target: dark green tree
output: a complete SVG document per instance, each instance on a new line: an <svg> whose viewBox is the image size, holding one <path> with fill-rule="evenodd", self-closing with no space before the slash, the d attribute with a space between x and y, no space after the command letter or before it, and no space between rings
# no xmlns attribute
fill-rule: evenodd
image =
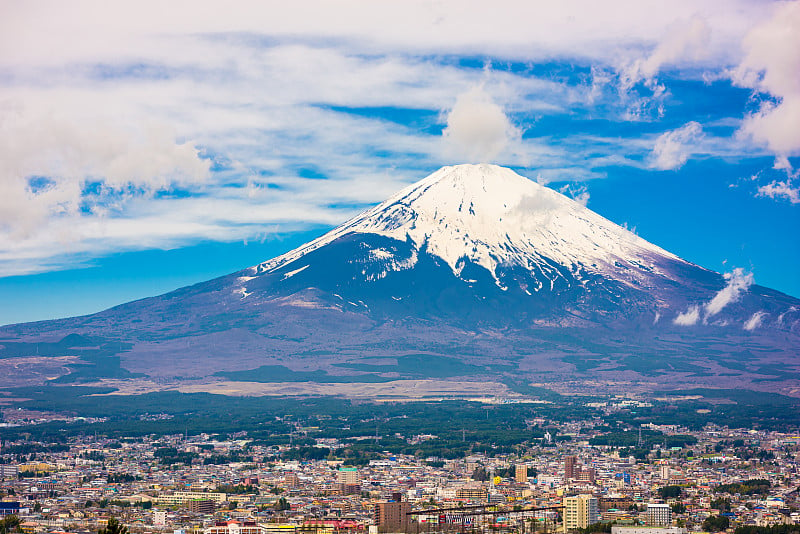
<svg viewBox="0 0 800 534"><path fill-rule="evenodd" d="M473 480L480 481L485 481L489 478L485 468L483 467L478 467L473 471L472 476Z"/></svg>
<svg viewBox="0 0 800 534"><path fill-rule="evenodd" d="M711 508L719 510L721 512L727 512L731 510L731 502L729 498L718 498L716 499L712 499L710 503Z"/></svg>
<svg viewBox="0 0 800 534"><path fill-rule="evenodd" d="M728 517L724 516L709 516L703 521L702 525L703 529L709 532L718 532L726 529L730 526L730 521Z"/></svg>
<svg viewBox="0 0 800 534"><path fill-rule="evenodd" d="M682 491L682 487L675 485L670 485L659 488L658 491L662 499L676 498L681 496Z"/></svg>
<svg viewBox="0 0 800 534"><path fill-rule="evenodd" d="M676 503L671 506L672 513L677 514L682 514L686 512L686 506L682 503Z"/></svg>
<svg viewBox="0 0 800 534"><path fill-rule="evenodd" d="M4 534L11 532L18 528L21 522L20 518L18 516L11 514L13 515L7 515L4 519L0 520L0 531Z"/></svg>
<svg viewBox="0 0 800 534"><path fill-rule="evenodd" d="M109 517L106 527L103 528L98 531L98 534L129 534L129 531L127 527L121 523L114 517Z"/></svg>

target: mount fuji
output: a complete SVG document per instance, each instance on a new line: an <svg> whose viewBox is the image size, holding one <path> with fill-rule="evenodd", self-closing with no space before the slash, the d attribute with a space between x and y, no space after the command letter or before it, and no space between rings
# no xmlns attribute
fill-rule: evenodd
<svg viewBox="0 0 800 534"><path fill-rule="evenodd" d="M596 214L579 203L510 170L492 165L458 165L441 169L304 246L236 273L84 317L0 327L0 365L14 361L17 381L62 383L133 380L170 382L216 380L271 382L369 382L427 378L478 380L515 378L538 383L634 383L652 387L698 385L749 387L796 394L800 380L797 353L800 342L800 300L753 283L752 276L738 270L725 276L690 263Z"/></svg>

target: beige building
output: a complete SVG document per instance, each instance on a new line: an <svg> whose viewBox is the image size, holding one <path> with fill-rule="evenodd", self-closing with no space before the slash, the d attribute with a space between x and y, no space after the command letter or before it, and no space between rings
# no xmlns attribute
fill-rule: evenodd
<svg viewBox="0 0 800 534"><path fill-rule="evenodd" d="M348 485L356 485L361 483L360 475L357 468L342 467L338 470L337 475L337 482L341 484Z"/></svg>
<svg viewBox="0 0 800 534"><path fill-rule="evenodd" d="M564 509L564 529L568 531L587 527L591 524L598 522L600 518L598 506L598 499L591 495L585 494L575 496L565 497L563 501Z"/></svg>
<svg viewBox="0 0 800 534"><path fill-rule="evenodd" d="M515 481L518 483L527 483L527 476L528 478L527 470L527 466L523 464L517 464L515 467Z"/></svg>
<svg viewBox="0 0 800 534"><path fill-rule="evenodd" d="M480 486L467 485L456 489L455 494L455 499L482 502L486 502L488 498L488 494L486 489Z"/></svg>
<svg viewBox="0 0 800 534"><path fill-rule="evenodd" d="M203 492L178 491L172 494L159 496L157 500L158 504L170 506L181 505L193 500L210 500L218 504L227 501L227 493Z"/></svg>

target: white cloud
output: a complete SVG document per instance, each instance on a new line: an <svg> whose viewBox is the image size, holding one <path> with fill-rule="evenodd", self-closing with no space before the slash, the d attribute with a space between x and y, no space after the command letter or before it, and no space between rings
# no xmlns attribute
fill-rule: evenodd
<svg viewBox="0 0 800 534"><path fill-rule="evenodd" d="M746 272L741 268L736 268L730 273L723 274L727 280L726 286L715 295L708 303L704 305L705 313L705 319L717 314L726 306L731 303L738 301L742 293L748 289L754 282L754 278L752 273Z"/></svg>
<svg viewBox="0 0 800 534"><path fill-rule="evenodd" d="M800 170L793 170L791 163L786 155L780 154L776 156L773 169L786 172L787 179L782 181L778 180L774 180L765 185L759 186L757 191L756 196L761 197L767 197L775 199L784 199L789 200L792 204L796 204L800 203L800 186L795 185L797 180L800 175Z"/></svg>
<svg viewBox="0 0 800 534"><path fill-rule="evenodd" d="M688 326L695 325L699 321L700 315L700 311L698 306L690 306L686 312L680 313L678 315L673 321L674 324L684 326Z"/></svg>
<svg viewBox="0 0 800 534"><path fill-rule="evenodd" d="M578 203L585 207L586 207L590 198L590 194L585 184L567 184L558 189L563 194L569 196Z"/></svg>
<svg viewBox="0 0 800 534"><path fill-rule="evenodd" d="M191 48L175 42L164 44L175 36L210 34L234 35L241 31L243 40L265 36L276 38L311 37L320 40L346 40L379 54L394 51L482 54L513 58L583 57L611 63L622 54L634 55L630 49L655 48L662 62L677 61L686 41L692 42L693 26L698 19L710 27L709 56L715 59L735 57L736 46L749 27L765 17L763 5L743 0L731 0L725 3L678 0L667 3L656 0L618 0L612 3L584 2L539 3L499 0L490 4L452 0L398 0L375 3L369 0L344 0L333 3L322 0L310 0L295 5L280 1L231 0L222 11L213 3L179 1L166 11L158 0L142 0L133 5L115 5L95 0L77 0L66 5L58 0L44 1L31 5L23 3L6 6L0 36L0 61L20 65L41 64L59 65L89 59L100 61L122 58L192 56Z"/></svg>
<svg viewBox="0 0 800 534"><path fill-rule="evenodd" d="M638 58L622 69L621 75L623 87L629 88L642 80L647 82L654 90L658 90L654 79L662 66L677 62L694 62L707 58L710 54L709 44L711 39L711 29L706 19L696 13L693 17L676 21L667 26L664 36L650 55L645 58Z"/></svg>
<svg viewBox="0 0 800 534"><path fill-rule="evenodd" d="M723 274L727 281L725 287L715 294L711 300L701 306L692 304L686 312L680 314L673 320L674 324L685 326L690 326L696 324L701 318L701 311L704 325L707 320L722 311L726 306L739 300L741 296L754 282L754 278L752 273L746 272L741 268L735 268L732 272Z"/></svg>
<svg viewBox="0 0 800 534"><path fill-rule="evenodd" d="M760 326L763 320L767 313L762 311L758 311L753 314L743 325L744 329L750 331L754 330Z"/></svg>
<svg viewBox="0 0 800 534"><path fill-rule="evenodd" d="M792 166L787 156L783 154L780 154L776 156L773 166L773 169L786 171L790 176L792 172Z"/></svg>
<svg viewBox="0 0 800 534"><path fill-rule="evenodd" d="M503 110L486 91L483 85L478 85L459 95L453 107L447 114L447 125L443 132L447 155L456 159L455 163L486 163L491 162L512 144L519 141L521 133L511 122Z"/></svg>
<svg viewBox="0 0 800 534"><path fill-rule="evenodd" d="M171 3L167 11L161 1L145 0L130 5L88 0L70 2L9 3L0 22L0 275L50 268L70 254L93 255L148 246L169 247L199 239L245 239L266 228L295 229L304 224L336 224L364 204L376 202L408 182L445 163L438 137L426 124L409 128L368 112L370 108L405 108L433 112L451 107L456 96L482 79L485 85L467 92L452 109L446 136L472 160L503 158L502 164L536 168L544 179L573 181L601 177L603 165L641 165L641 156L651 149L638 139L595 140L572 133L565 138L521 138L508 116L586 111L602 117L614 82L603 78L623 62L642 57L641 72L654 74L665 65L707 67L715 71L738 62L738 44L751 26L765 19L764 9L744 0L719 5L689 1L622 0L615 4L542 4L503 0L490 6L445 0L311 2L287 3L235 0L223 10L203 1ZM452 55L481 55L532 62L562 58L594 68L596 87L538 78L529 73L489 71L460 66ZM161 198L150 193L178 183L203 197L196 199ZM309 180L297 176L311 165L328 180ZM210 176L197 152L199 147L216 162ZM26 178L35 173L53 180L31 189ZM85 190L87 180L104 183L99 193ZM718 146L713 149L738 156L741 147ZM367 108L366 117L345 112L351 108ZM697 42L705 42L706 56L695 54Z"/></svg>
<svg viewBox="0 0 800 534"><path fill-rule="evenodd" d="M136 130L127 129L111 119L83 115L69 116L69 110L48 107L32 109L22 104L0 106L0 228L14 236L22 238L29 235L50 216L75 215L79 209L96 208L98 213L105 211L101 205L91 206L91 197L97 197L109 192L126 193L131 187L151 192L165 189L175 184L203 182L209 176L209 162L200 158L196 147L189 142L178 143L167 124L156 121L148 121ZM89 182L101 184L100 190L89 195L83 189ZM42 182L41 187L30 187L31 176Z"/></svg>
<svg viewBox="0 0 800 534"><path fill-rule="evenodd" d="M758 188L757 196L778 199L784 198L793 204L797 204L800 203L800 186L794 186L791 181L781 181L773 180L773 181Z"/></svg>
<svg viewBox="0 0 800 534"><path fill-rule="evenodd" d="M651 154L651 167L661 170L673 170L682 167L688 159L697 149L697 143L705 137L701 125L695 121L691 121L680 128L665 133L657 138Z"/></svg>
<svg viewBox="0 0 800 534"><path fill-rule="evenodd" d="M800 155L800 137L797 126L800 122L800 40L800 1L776 3L772 10L772 17L751 29L743 40L745 56L733 73L733 78L738 84L771 94L777 100L764 102L759 110L746 118L741 128L741 133L764 145L777 154L784 155Z"/></svg>

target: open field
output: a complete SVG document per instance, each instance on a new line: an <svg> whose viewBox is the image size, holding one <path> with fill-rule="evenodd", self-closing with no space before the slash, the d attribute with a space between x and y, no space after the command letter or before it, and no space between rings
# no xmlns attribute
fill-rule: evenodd
<svg viewBox="0 0 800 534"><path fill-rule="evenodd" d="M522 395L513 392L504 384L497 382L428 380L401 380L377 383L338 383L292 382L271 383L228 381L170 384L159 383L144 379L129 379L127 380L104 380L91 385L117 388L117 390L107 395L129 395L142 394L160 391L177 391L183 393L208 393L231 396L334 396L357 399L409 400L420 399L430 400L449 399L460 399L482 401L488 401L495 397L514 398L523 399Z"/></svg>

